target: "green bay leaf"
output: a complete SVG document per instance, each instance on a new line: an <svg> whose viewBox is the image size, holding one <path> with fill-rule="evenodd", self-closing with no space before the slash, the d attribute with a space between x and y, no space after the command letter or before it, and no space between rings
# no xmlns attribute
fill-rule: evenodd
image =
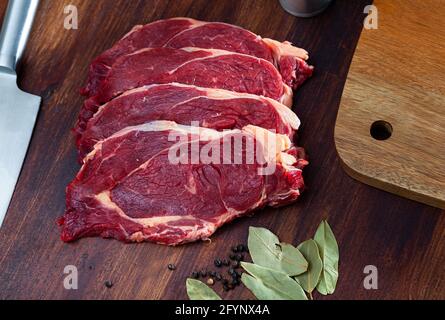
<svg viewBox="0 0 445 320"><path fill-rule="evenodd" d="M280 243L279 247L281 247L282 260L283 259L287 259L292 266L292 270L294 274L293 274L287 273L292 276L301 274L307 271L308 267L308 262L298 248L297 248L290 244L284 243Z"/></svg>
<svg viewBox="0 0 445 320"><path fill-rule="evenodd" d="M190 300L221 300L221 298L215 293L216 292L199 280L188 278L186 281L186 288L188 296Z"/></svg>
<svg viewBox="0 0 445 320"><path fill-rule="evenodd" d="M317 244L319 250L320 256L322 260L323 266L321 273L319 282L316 288L322 295L332 294L335 290L338 278L338 273L339 251L338 245L334 235L327 221L322 221L316 232L314 239Z"/></svg>
<svg viewBox="0 0 445 320"><path fill-rule="evenodd" d="M291 276L295 276L304 272L307 270L307 262L301 254L298 249L289 244L280 244L278 237L270 231L264 228L249 227L248 246L250 254L254 263L261 266L279 271Z"/></svg>
<svg viewBox="0 0 445 320"><path fill-rule="evenodd" d="M306 292L310 293L314 290L317 285L319 281L323 265L319 252L317 244L314 240L310 239L310 240L305 241L298 246L298 248L308 262L309 264L307 272L301 274L296 277L297 280Z"/></svg>
<svg viewBox="0 0 445 320"><path fill-rule="evenodd" d="M249 278L248 280L248 284L245 284L250 290L249 285L255 289L251 290L256 297L263 296L263 300L265 295L271 298L274 297L280 297L287 300L307 300L307 296L299 283L284 273L258 265L250 263L242 262L241 265L256 281Z"/></svg>
<svg viewBox="0 0 445 320"><path fill-rule="evenodd" d="M289 297L281 294L271 289L264 285L262 281L244 273L243 272L241 279L242 283L250 290L257 299L262 300L289 300Z"/></svg>

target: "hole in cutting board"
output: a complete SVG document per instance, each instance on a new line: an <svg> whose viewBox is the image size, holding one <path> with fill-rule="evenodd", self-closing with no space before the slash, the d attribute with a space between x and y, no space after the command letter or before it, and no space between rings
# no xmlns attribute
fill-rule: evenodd
<svg viewBox="0 0 445 320"><path fill-rule="evenodd" d="M383 120L379 120L372 123L370 130L370 133L373 138L377 140L386 140L391 137L393 131L393 127L392 126L389 122Z"/></svg>

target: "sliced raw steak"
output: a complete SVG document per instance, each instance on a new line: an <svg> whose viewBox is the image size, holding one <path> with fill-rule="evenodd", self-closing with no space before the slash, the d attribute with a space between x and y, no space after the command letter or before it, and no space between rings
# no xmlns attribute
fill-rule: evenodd
<svg viewBox="0 0 445 320"><path fill-rule="evenodd" d="M277 133L288 135L292 141L294 131L298 129L300 123L298 117L287 107L272 99L249 94L244 94L218 89L209 89L173 83L174 84L154 85L139 88L128 91L99 108L98 112L89 121L85 130L82 135L77 135L77 144L81 161L97 142L106 138L125 127L137 125L156 120L170 120L180 124L199 126L219 130L241 128L249 124L272 130Z"/></svg>
<svg viewBox="0 0 445 320"><path fill-rule="evenodd" d="M210 129L202 129L194 133L197 128L179 125L168 121L156 121L142 125L127 128L98 143L86 158L84 164L75 179L67 188L67 210L59 222L62 227L62 240L66 242L89 236L100 236L130 242L150 241L162 244L175 245L200 239L207 239L221 225L265 205L276 206L286 204L293 201L298 197L303 186L302 168L307 162L300 158L297 149L293 147L287 135L279 135L255 126L221 132ZM240 141L239 147L233 153L217 152L228 140L232 148ZM183 160L189 158L189 163L174 164L171 157L176 155L182 149ZM250 145L257 149L255 161L249 161L249 155ZM260 174L267 167L276 169L267 175ZM272 148L265 141L276 141L276 147ZM242 159L236 164L226 164L236 159ZM194 158L198 153L202 154L197 162ZM204 155L214 159L210 162ZM216 163L215 159L224 164Z"/></svg>
<svg viewBox="0 0 445 320"><path fill-rule="evenodd" d="M122 56L116 60L106 77L101 83L96 95L86 100L81 110L75 131L80 133L85 129L86 123L97 110L99 106L128 90L150 84L162 84L175 82L209 88L219 88L239 92L266 96L290 106L292 102L292 89L284 83L281 76L275 67L268 61L247 55L214 49L204 50L193 48L176 49L168 48L155 48L153 49L143 49L132 54Z"/></svg>
<svg viewBox="0 0 445 320"><path fill-rule="evenodd" d="M105 79L111 67L118 57L131 53L144 48L167 47L175 48L194 47L209 49L221 49L255 56L266 60L275 64L283 76L284 82L295 89L300 85L312 74L313 68L304 61L308 58L308 53L304 50L293 46L288 42L280 42L270 39L263 39L259 36L240 27L228 24L215 22L203 22L187 18L172 18L174 19L161 20L142 26L137 26L122 39L117 42L112 48L104 52L94 60L90 67L87 86L83 90L83 94L89 96L96 96L100 82Z"/></svg>

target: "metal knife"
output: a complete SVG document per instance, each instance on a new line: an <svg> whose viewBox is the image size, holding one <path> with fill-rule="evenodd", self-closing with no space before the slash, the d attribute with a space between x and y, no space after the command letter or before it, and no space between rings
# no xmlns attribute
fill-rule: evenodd
<svg viewBox="0 0 445 320"><path fill-rule="evenodd" d="M18 88L15 68L25 47L38 4L38 0L9 0L0 36L0 227L5 216L17 182L32 134L41 101L40 97L24 92Z"/></svg>

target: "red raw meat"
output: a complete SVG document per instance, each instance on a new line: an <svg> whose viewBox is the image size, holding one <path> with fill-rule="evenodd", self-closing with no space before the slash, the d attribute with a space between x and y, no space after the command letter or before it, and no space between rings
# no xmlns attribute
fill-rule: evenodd
<svg viewBox="0 0 445 320"><path fill-rule="evenodd" d="M263 38L249 31L237 26L216 22L204 22L186 18L175 18L164 20L159 20L149 24L136 26L110 49L106 51L96 58L91 65L87 85L82 91L84 95L91 96L96 95L101 82L105 79L111 67L118 57L146 48L167 47L174 48L195 47L209 49L220 49L255 56L266 60L274 64L279 70L283 78L284 82L295 89L303 83L313 73L313 68L307 64L308 54L305 50L294 46L289 42L279 42L271 39Z"/></svg>
<svg viewBox="0 0 445 320"><path fill-rule="evenodd" d="M155 120L170 120L180 124L191 125L193 120L194 125L218 130L229 129L240 129L249 124L272 130L277 133L286 134L292 139L294 131L298 129L300 123L298 117L287 107L271 99L254 95L238 93L219 89L209 89L173 83L174 84L153 85L130 90L100 107L99 111L90 119L84 132L76 138L81 160L91 150L97 142L106 138L125 127L138 125Z"/></svg>
<svg viewBox="0 0 445 320"><path fill-rule="evenodd" d="M67 187L66 213L58 222L62 227L62 240L68 242L82 237L99 236L130 242L150 241L162 244L175 245L200 239L207 239L221 225L261 207L283 205L295 200L304 186L301 168L307 163L299 154L286 135L273 134L264 129L250 125L240 130L221 132L210 129L203 129L194 134L192 127L179 125L168 121L155 121L138 126L129 127L96 144L94 150L86 158L80 171L72 183ZM225 164L205 163L202 159L194 164L171 164L169 153L178 140L171 139L172 133L182 142L181 148L186 147L186 155L190 156L193 149L209 155L216 155L206 149L209 145L218 148L226 141L242 137L241 152L235 155L247 155L248 141L261 151L253 163L244 160L239 164ZM267 165L275 164L275 171L268 175L259 175L259 169L264 167L258 159L266 161ZM276 142L277 148L267 148L264 132L269 133L268 138ZM223 163L224 156L214 156ZM234 160L235 154L229 156L229 160ZM198 149L194 149L193 143L197 143Z"/></svg>
<svg viewBox="0 0 445 320"><path fill-rule="evenodd" d="M193 48L176 49L168 48L156 48L154 49L143 49L132 54L122 56L116 60L106 77L100 84L96 95L86 100L81 110L78 122L74 130L78 134L82 134L87 122L94 114L99 106L128 90L150 84L163 84L175 82L209 88L219 88L244 93L248 93L265 96L281 102L288 106L292 105L292 89L283 82L281 76L275 67L268 61L247 55L214 49L205 50Z"/></svg>

